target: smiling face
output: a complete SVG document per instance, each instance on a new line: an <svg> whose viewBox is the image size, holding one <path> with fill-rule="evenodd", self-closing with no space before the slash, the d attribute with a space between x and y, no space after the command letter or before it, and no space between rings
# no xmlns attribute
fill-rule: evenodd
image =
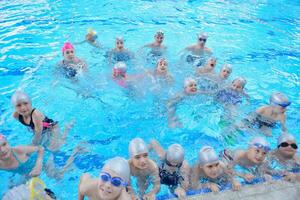
<svg viewBox="0 0 300 200"><path fill-rule="evenodd" d="M292 140L287 140L289 141L283 142L281 143L278 148L278 152L284 157L294 157L292 156L296 155L298 147L296 144L296 142Z"/></svg>
<svg viewBox="0 0 300 200"><path fill-rule="evenodd" d="M261 164L265 159L267 155L267 152L265 150L258 148L252 147L247 150L247 158L252 162L255 164Z"/></svg>
<svg viewBox="0 0 300 200"><path fill-rule="evenodd" d="M132 157L132 162L135 167L142 170L148 168L149 164L149 162L148 153L141 153L143 154L139 154Z"/></svg>
<svg viewBox="0 0 300 200"><path fill-rule="evenodd" d="M112 200L116 199L120 196L122 191L124 187L123 185L118 186L118 187L112 184L111 181L112 180L103 180L100 178L98 183L99 195L100 199L107 200ZM112 170L106 169L102 171L110 175L112 179L113 178L116 177L120 178L120 176Z"/></svg>
<svg viewBox="0 0 300 200"><path fill-rule="evenodd" d="M32 106L30 102L26 101L18 101L16 105L15 106L16 112L20 115L25 116L29 116L32 110Z"/></svg>
<svg viewBox="0 0 300 200"><path fill-rule="evenodd" d="M185 89L185 93L190 94L195 94L197 91L197 83L194 81L189 81L189 83L185 86L184 91Z"/></svg>
<svg viewBox="0 0 300 200"><path fill-rule="evenodd" d="M6 140L1 140L0 143L0 160L8 160L11 154L11 148Z"/></svg>
<svg viewBox="0 0 300 200"><path fill-rule="evenodd" d="M217 163L207 164L202 167L203 171L207 177L214 179L218 177L222 173L222 169L220 164L219 162L215 162Z"/></svg>
<svg viewBox="0 0 300 200"><path fill-rule="evenodd" d="M223 68L220 72L220 77L224 79L226 79L230 76L231 72L229 69Z"/></svg>
<svg viewBox="0 0 300 200"><path fill-rule="evenodd" d="M232 89L236 91L241 92L243 91L243 87L244 87L241 81L237 80L236 80L232 82L231 87Z"/></svg>
<svg viewBox="0 0 300 200"><path fill-rule="evenodd" d="M64 60L68 61L72 61L75 57L75 50L73 49L66 49L63 53Z"/></svg>
<svg viewBox="0 0 300 200"><path fill-rule="evenodd" d="M163 59L161 59L157 64L157 68L156 69L159 74L163 74L167 73L168 65L167 61Z"/></svg>

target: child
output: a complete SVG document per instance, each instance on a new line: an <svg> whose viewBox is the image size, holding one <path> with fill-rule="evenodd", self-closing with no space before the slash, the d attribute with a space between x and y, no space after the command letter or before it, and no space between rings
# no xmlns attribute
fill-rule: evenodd
<svg viewBox="0 0 300 200"><path fill-rule="evenodd" d="M212 57L210 58L206 61L205 65L201 67L197 67L196 71L196 75L200 76L202 75L213 74L213 70L215 69L216 63L217 62L216 58Z"/></svg>
<svg viewBox="0 0 300 200"><path fill-rule="evenodd" d="M127 161L123 158L119 157L114 157L116 158L109 159L105 164L101 170L99 178L95 179L92 179L89 174L84 174L80 177L80 181L78 189L78 200L84 200L85 196L92 200L130 200L130 195L126 191L126 187L128 184L130 177L130 169Z"/></svg>
<svg viewBox="0 0 300 200"><path fill-rule="evenodd" d="M148 154L149 152L147 146L144 141L140 138L135 138L130 141L129 147L130 161L129 159L130 172L132 176L136 177L137 181L138 194L136 195L131 185L129 189L131 196L134 200L141 198L148 200L155 200L155 195L159 192L160 188L160 181L158 168L155 162L148 158ZM146 192L151 183L153 189L146 194Z"/></svg>
<svg viewBox="0 0 300 200"><path fill-rule="evenodd" d="M124 48L124 39L121 37L117 37L115 41L115 48L107 52L106 56L108 57L109 63L111 63L113 64L117 62L126 62L134 58L134 54L128 50Z"/></svg>
<svg viewBox="0 0 300 200"><path fill-rule="evenodd" d="M90 44L95 47L100 48L100 45L97 41L98 36L96 31L95 31L91 28L89 28L85 37L85 41L86 41Z"/></svg>
<svg viewBox="0 0 300 200"><path fill-rule="evenodd" d="M33 131L34 135L32 142L35 145L46 145L49 150L53 151L57 151L65 142L67 136L72 125L72 123L66 125L64 133L61 137L60 133L58 122L51 119L46 116L41 112L35 108L32 108L31 100L27 94L19 90L17 90L13 95L11 101L15 108L15 112L13 113L13 117Z"/></svg>
<svg viewBox="0 0 300 200"><path fill-rule="evenodd" d="M57 65L62 68L60 69L62 70L64 75L68 78L72 78L83 72L87 71L87 67L86 63L77 57L76 58L75 51L75 50L73 46L70 42L65 42L62 48L62 52L64 59Z"/></svg>
<svg viewBox="0 0 300 200"><path fill-rule="evenodd" d="M159 172L160 179L162 184L169 186L170 191L178 196L179 199L186 199L186 191L189 185L189 167L188 163L184 158L184 150L181 145L177 144L171 144L168 148L166 152L155 139L150 142L149 148L154 150L160 159Z"/></svg>
<svg viewBox="0 0 300 200"><path fill-rule="evenodd" d="M168 81L168 83L174 82L172 81L174 80L172 76L168 71L168 63L166 59L165 58L161 58L157 60L156 69L153 71L148 71L148 74L152 75L153 79L154 78L164 79Z"/></svg>
<svg viewBox="0 0 300 200"><path fill-rule="evenodd" d="M155 57L157 58L163 56L163 55L166 50L166 46L165 46L162 44L164 40L164 32L162 31L157 31L155 35L154 36L155 41L151 43L144 46L145 47L150 48L151 50L148 54L148 59L151 55L151 57Z"/></svg>
<svg viewBox="0 0 300 200"><path fill-rule="evenodd" d="M232 184L232 190L240 190L241 184L233 178L232 173L229 172L224 163L220 161L215 151L211 146L205 146L200 149L199 154L199 162L192 168L191 175L191 186L194 190L202 188L208 188L215 192L219 192L222 186L225 186L230 183Z"/></svg>

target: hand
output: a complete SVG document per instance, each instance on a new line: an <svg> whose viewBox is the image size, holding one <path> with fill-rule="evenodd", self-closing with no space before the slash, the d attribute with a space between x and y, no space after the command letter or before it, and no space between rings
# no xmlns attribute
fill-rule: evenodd
<svg viewBox="0 0 300 200"><path fill-rule="evenodd" d="M177 187L175 190L175 194L179 197L177 198L181 200L186 199L186 194L185 190L180 187Z"/></svg>
<svg viewBox="0 0 300 200"><path fill-rule="evenodd" d="M233 190L236 191L240 190L241 188L241 183L237 181L233 181L232 186Z"/></svg>
<svg viewBox="0 0 300 200"><path fill-rule="evenodd" d="M155 200L155 194L149 193L145 195L144 194L143 199L146 200Z"/></svg>
<svg viewBox="0 0 300 200"><path fill-rule="evenodd" d="M247 181L245 182L252 182L255 177L254 175L250 174L246 174L242 177Z"/></svg>
<svg viewBox="0 0 300 200"><path fill-rule="evenodd" d="M212 191L213 192L219 192L220 190L217 184L213 183L210 183L209 187Z"/></svg>
<svg viewBox="0 0 300 200"><path fill-rule="evenodd" d="M35 177L40 175L42 168L40 165L36 165L29 174L31 177Z"/></svg>

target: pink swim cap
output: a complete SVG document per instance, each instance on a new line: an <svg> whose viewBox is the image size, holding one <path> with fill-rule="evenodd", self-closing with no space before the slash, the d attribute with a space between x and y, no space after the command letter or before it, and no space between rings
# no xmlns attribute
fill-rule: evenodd
<svg viewBox="0 0 300 200"><path fill-rule="evenodd" d="M73 45L69 42L65 42L62 48L62 52L63 54L66 50L70 49L73 49L74 51L74 49Z"/></svg>
<svg viewBox="0 0 300 200"><path fill-rule="evenodd" d="M5 136L0 133L0 141L7 141Z"/></svg>

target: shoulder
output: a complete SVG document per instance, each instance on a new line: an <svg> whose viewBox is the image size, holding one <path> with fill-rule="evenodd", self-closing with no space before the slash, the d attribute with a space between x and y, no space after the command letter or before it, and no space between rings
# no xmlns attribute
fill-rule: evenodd
<svg viewBox="0 0 300 200"><path fill-rule="evenodd" d="M154 171L158 170L158 166L157 165L153 160L149 159L150 166L152 171Z"/></svg>
<svg viewBox="0 0 300 200"><path fill-rule="evenodd" d="M33 120L37 120L38 119L43 120L44 118L44 114L40 111L36 109L35 109L33 113L32 114Z"/></svg>
<svg viewBox="0 0 300 200"><path fill-rule="evenodd" d="M92 179L90 175L86 173L84 174L80 177L79 189L78 187L78 189L80 194L84 195L88 195L95 189L97 189L98 181L96 179Z"/></svg>

